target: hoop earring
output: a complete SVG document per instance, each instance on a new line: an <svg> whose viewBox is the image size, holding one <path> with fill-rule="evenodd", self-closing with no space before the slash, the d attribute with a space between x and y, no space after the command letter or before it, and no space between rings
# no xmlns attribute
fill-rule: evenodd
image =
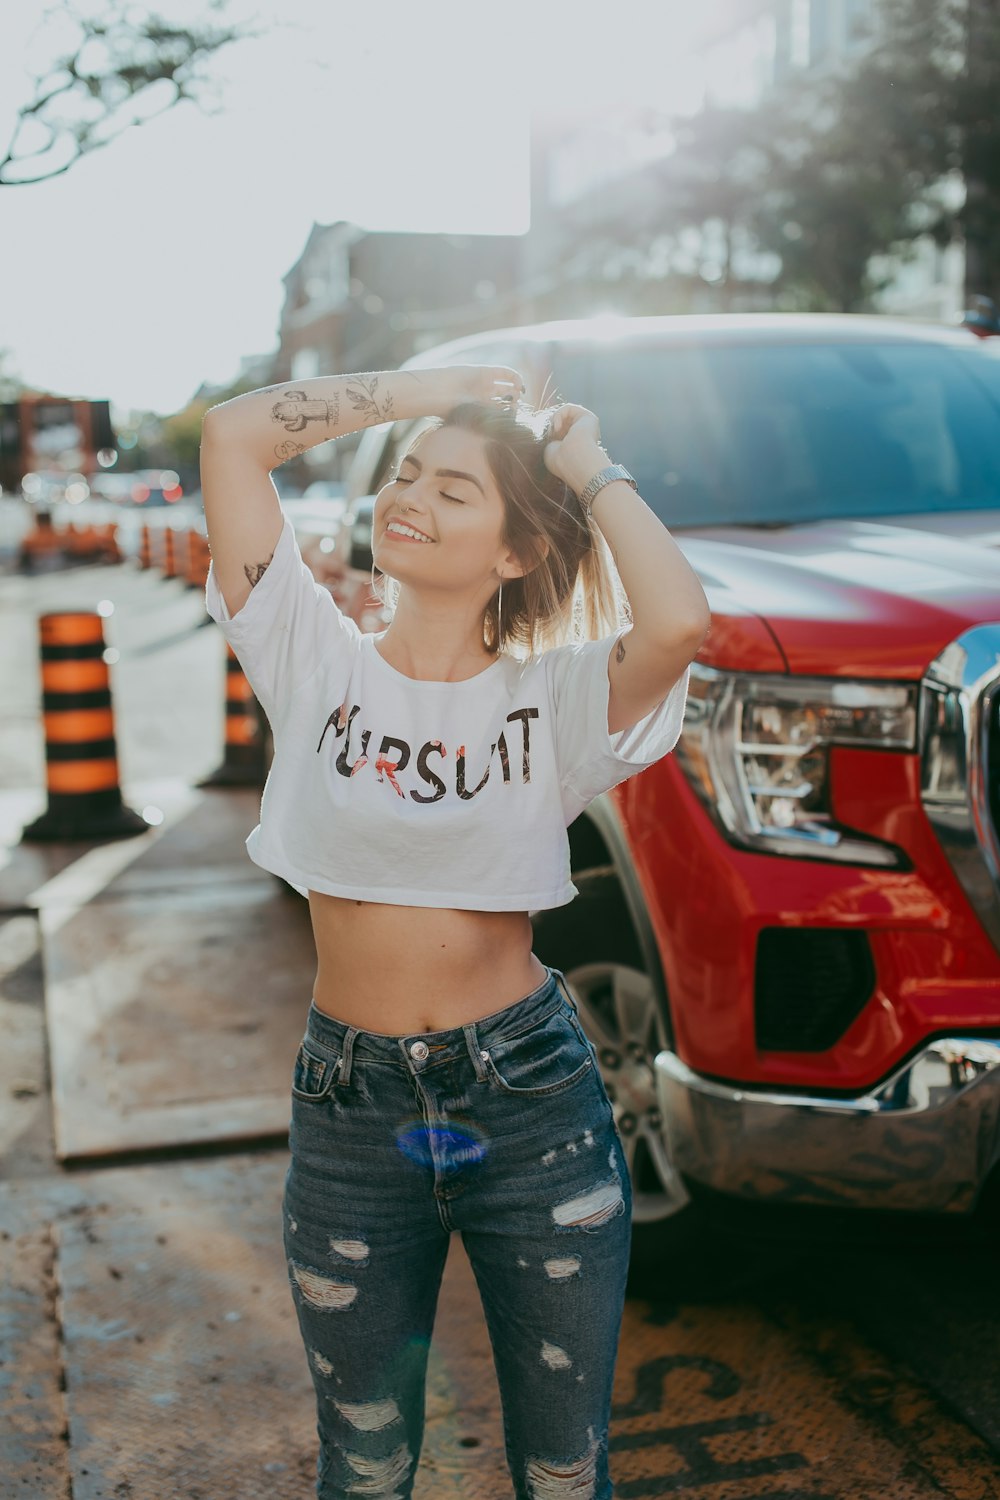
<svg viewBox="0 0 1000 1500"><path fill-rule="evenodd" d="M502 586L503 580L501 576L498 594L497 609L497 649L500 650L501 636L502 600Z"/></svg>

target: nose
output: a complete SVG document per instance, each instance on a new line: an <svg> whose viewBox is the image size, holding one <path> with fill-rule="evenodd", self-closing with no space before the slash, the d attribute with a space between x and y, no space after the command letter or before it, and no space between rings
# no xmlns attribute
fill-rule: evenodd
<svg viewBox="0 0 1000 1500"><path fill-rule="evenodd" d="M421 481L414 481L406 486L405 490L399 497L397 502L400 510L412 510L422 513L423 507L422 494L416 489Z"/></svg>

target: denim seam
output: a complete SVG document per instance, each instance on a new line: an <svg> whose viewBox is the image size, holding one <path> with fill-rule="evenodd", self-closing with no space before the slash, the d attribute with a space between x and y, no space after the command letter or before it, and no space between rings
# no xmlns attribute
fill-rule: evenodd
<svg viewBox="0 0 1000 1500"><path fill-rule="evenodd" d="M318 1062L337 1062L342 1054L321 1040L317 1039L311 1031L308 1031L300 1044L313 1059Z"/></svg>
<svg viewBox="0 0 1000 1500"><path fill-rule="evenodd" d="M337 1085L350 1083L350 1079L353 1056L354 1041L358 1033L356 1028L349 1025L343 1039L341 1058L335 1081Z"/></svg>
<svg viewBox="0 0 1000 1500"><path fill-rule="evenodd" d="M562 1009L563 1001L559 997L554 1005L540 1015L525 1023L518 1029L514 1031L507 1031L490 1039L489 1046L496 1046L515 1039L533 1030L552 1015ZM471 1023L478 1027L479 1023Z"/></svg>
<svg viewBox="0 0 1000 1500"><path fill-rule="evenodd" d="M523 1088L507 1083L491 1057L489 1062L492 1077L503 1093L515 1096L539 1098L564 1091L593 1071L593 1060L588 1052L587 1060L565 1079L557 1083L536 1088Z"/></svg>

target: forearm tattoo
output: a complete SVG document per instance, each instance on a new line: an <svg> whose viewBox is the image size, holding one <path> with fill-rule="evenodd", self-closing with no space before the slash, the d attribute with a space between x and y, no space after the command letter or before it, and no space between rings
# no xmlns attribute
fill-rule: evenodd
<svg viewBox="0 0 1000 1500"><path fill-rule="evenodd" d="M616 660L619 664L624 661L626 655L626 651L623 638L620 638L617 644L615 656L616 656Z"/></svg>
<svg viewBox="0 0 1000 1500"><path fill-rule="evenodd" d="M284 440L276 445L274 453L281 464L301 455L306 450L306 445L302 443L297 443L291 440Z"/></svg>
<svg viewBox="0 0 1000 1500"><path fill-rule="evenodd" d="M327 426L337 425L340 412L340 395L336 390L330 400L308 397L306 392L301 390L289 390L284 392L281 399L275 403L272 409L272 419L281 425L289 432L302 432L310 422L321 422Z"/></svg>
<svg viewBox="0 0 1000 1500"><path fill-rule="evenodd" d="M265 394L280 392L279 398L272 406L271 419L289 433L303 433L313 422L333 429L339 424L341 409L341 392L336 388L328 399L309 396L306 390L276 386L266 388ZM347 396L354 410L367 423L374 424L395 419L392 393L381 389L379 375L357 376L345 387ZM275 446L274 453L279 463L284 463L302 454L314 441L300 442L285 438Z"/></svg>
<svg viewBox="0 0 1000 1500"><path fill-rule="evenodd" d="M273 560L273 552L266 561L253 564L244 564L244 570L245 574L252 588L259 583L270 562Z"/></svg>
<svg viewBox="0 0 1000 1500"><path fill-rule="evenodd" d="M347 395L357 412L375 423L394 419L393 399L390 392L379 393L379 377L376 375L367 380L363 376L356 377L355 383L347 386Z"/></svg>

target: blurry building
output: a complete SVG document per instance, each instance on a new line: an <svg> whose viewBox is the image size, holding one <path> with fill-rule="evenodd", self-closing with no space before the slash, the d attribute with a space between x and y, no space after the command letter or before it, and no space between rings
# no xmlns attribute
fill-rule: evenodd
<svg viewBox="0 0 1000 1500"><path fill-rule="evenodd" d="M301 255L283 278L285 294L279 325L279 347L273 358L270 378L276 382L304 379L320 374L395 368L413 354L442 341L520 319L521 237L372 232L342 221L327 225L314 224ZM326 445L305 455L314 469L341 466L352 445L339 443L336 456Z"/></svg>
<svg viewBox="0 0 1000 1500"><path fill-rule="evenodd" d="M794 73L809 70L817 72L840 66L863 54L878 23L878 0L730 0L719 9L698 56L707 103L752 106L771 85Z"/></svg>
<svg viewBox="0 0 1000 1500"><path fill-rule="evenodd" d="M320 373L396 367L410 355L443 340L487 328L516 315L520 269L520 236L471 236L365 231L352 224L314 225L301 256L284 277L285 297L279 325L279 348L274 365L276 380L304 378Z"/></svg>
<svg viewBox="0 0 1000 1500"><path fill-rule="evenodd" d="M269 384L274 380L275 351L271 350L264 353L245 355L240 358L237 378L240 384L252 389Z"/></svg>

